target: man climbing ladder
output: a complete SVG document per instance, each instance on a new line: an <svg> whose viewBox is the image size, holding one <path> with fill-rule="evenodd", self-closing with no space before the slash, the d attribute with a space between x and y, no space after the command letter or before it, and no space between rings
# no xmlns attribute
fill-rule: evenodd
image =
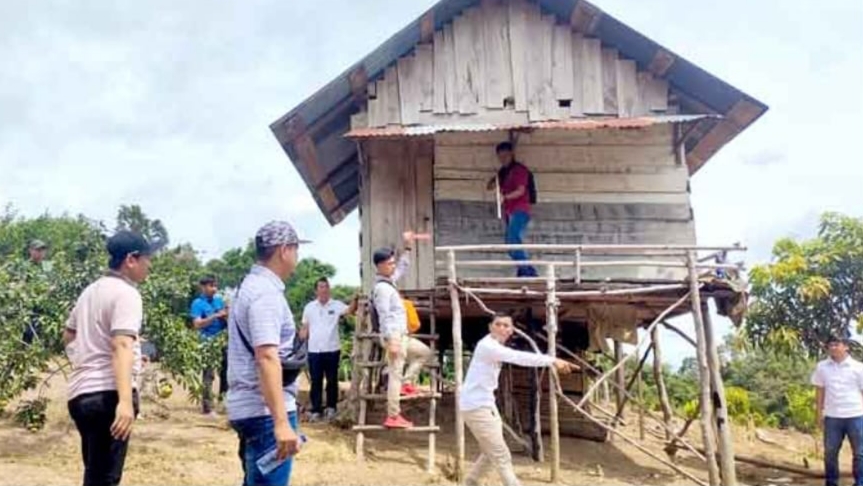
<svg viewBox="0 0 863 486"><path fill-rule="evenodd" d="M383 425L388 428L412 428L414 424L401 415L400 400L402 396L412 396L418 393L412 382L418 375L423 365L433 358L431 349L419 340L408 335L408 317L405 305L396 287L396 283L406 272L410 265L409 254L412 242L421 237L409 230L403 234L404 248L397 263L395 250L388 248L381 248L373 253L373 262L376 267L376 280L372 291L373 311L372 319L375 320L381 336L381 343L386 355L388 379L387 392L387 416ZM405 373L405 363L408 367Z"/></svg>

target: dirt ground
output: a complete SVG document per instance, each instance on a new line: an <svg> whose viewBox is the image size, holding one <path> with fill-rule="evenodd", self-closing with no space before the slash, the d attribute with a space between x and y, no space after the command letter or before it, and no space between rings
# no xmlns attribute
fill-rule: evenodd
<svg viewBox="0 0 863 486"><path fill-rule="evenodd" d="M214 419L204 417L181 391L159 405L146 401L142 405L142 419L136 422L122 482L127 485L180 485L241 484L241 469L236 455L237 441L224 416ZM295 462L292 485L451 484L455 441L451 426L452 410L444 405L438 411L444 427L437 440L437 468L434 474L426 474L427 440L425 434L377 432L367 434L365 463L358 465L353 450L356 435L331 425L302 423L301 428L310 439ZM66 412L63 382L53 383L47 394L51 398L46 429L36 433L25 431L7 417L0 420L0 485L58 485L79 484L82 474L78 435ZM575 485L602 484L627 485L682 485L690 482L619 439L603 444L565 437L562 441L562 484ZM736 430L736 452L802 466L805 457L814 468L820 468L815 439L798 433L783 431ZM740 481L748 485L787 484L820 484L820 481L805 481L786 473L740 466ZM549 465L536 463L513 446L517 474L524 484L549 484ZM677 462L700 478L707 475L694 456L680 451ZM637 438L637 414L630 412L627 434ZM467 435L468 461L476 454L475 442ZM660 442L647 440L646 446L661 454ZM485 484L500 484L494 474L486 478ZM850 469L850 456L843 456L843 468ZM699 427L692 427L695 438Z"/></svg>

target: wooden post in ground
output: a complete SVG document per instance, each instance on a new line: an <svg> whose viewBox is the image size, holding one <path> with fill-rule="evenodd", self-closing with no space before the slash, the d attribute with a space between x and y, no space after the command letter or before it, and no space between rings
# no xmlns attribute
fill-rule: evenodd
<svg viewBox="0 0 863 486"><path fill-rule="evenodd" d="M713 408L718 439L720 468L723 486L737 486L732 434L728 414L724 388L721 373L720 364L712 320L706 300L701 305L707 349L708 366L713 387Z"/></svg>
<svg viewBox="0 0 863 486"><path fill-rule="evenodd" d="M368 368L361 368L356 365L362 361L366 361L364 352L366 349L362 340L358 337L365 329L365 303L359 306L355 321L355 325L353 339L353 365L352 370L351 401L359 401L357 415L357 423L364 426L367 412L367 401L361 398L364 387L367 385L370 373ZM357 461L361 463L364 461L364 433L361 431L357 431L355 449L357 457Z"/></svg>
<svg viewBox="0 0 863 486"><path fill-rule="evenodd" d="M463 350L461 330L461 309L457 286L456 262L454 250L449 250L448 255L449 277L449 288L452 311L452 331L455 380L455 413L457 452L456 465L456 480L460 482L464 476L465 449L464 420L459 406L462 389L463 371Z"/></svg>
<svg viewBox="0 0 863 486"><path fill-rule="evenodd" d="M696 257L695 252L689 251L687 261L689 274L690 294L693 320L696 333L697 352L696 356L700 388L701 414L700 422L709 477L710 486L720 486L719 470L716 458L716 446L712 429L712 416L710 386L710 374L707 363L707 353L704 323L701 309L700 286L698 279L696 267Z"/></svg>
<svg viewBox="0 0 863 486"><path fill-rule="evenodd" d="M624 418L625 397L623 391L626 386L626 374L625 367L621 365L615 372L614 378L617 385L615 392L616 416L622 419ZM614 356L615 364L620 363L623 359L624 355L623 350L623 344L619 341L614 340ZM617 426L619 421L615 421L614 426Z"/></svg>
<svg viewBox="0 0 863 486"><path fill-rule="evenodd" d="M546 276L546 312L547 352L549 356L556 357L557 330L558 325L557 318L558 306L556 294L556 280L555 269L554 265L548 265ZM554 369L549 371L549 401L551 444L551 454L552 458L551 471L551 483L557 483L559 479L560 461L560 437L557 393L553 393L556 387Z"/></svg>
<svg viewBox="0 0 863 486"><path fill-rule="evenodd" d="M429 427L432 432L429 432L428 445L427 473L434 473L436 452L436 434L433 429L436 427L436 417L437 401L436 397L438 392L438 374L442 368L430 370L430 385L432 396L429 407ZM432 294L429 300L429 313L430 333L433 337L437 334L436 323L436 306L434 290L432 290ZM437 356L437 339L432 339L429 344L432 351L432 356Z"/></svg>
<svg viewBox="0 0 863 486"><path fill-rule="evenodd" d="M645 432L644 407L639 407L638 412L638 417L639 439L644 442L646 433ZM642 381L641 370L639 370L637 374L636 382L638 399L643 402L643 386Z"/></svg>
<svg viewBox="0 0 863 486"><path fill-rule="evenodd" d="M659 326L652 330L651 335L653 346L653 374L658 394L663 416L663 420L666 425L665 435L667 441L672 439L670 428L673 416L673 412L668 395L664 380L662 365L662 352L660 342Z"/></svg>

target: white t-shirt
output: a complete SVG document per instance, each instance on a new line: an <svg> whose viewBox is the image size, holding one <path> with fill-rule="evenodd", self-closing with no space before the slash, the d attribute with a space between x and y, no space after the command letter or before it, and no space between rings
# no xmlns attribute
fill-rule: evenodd
<svg viewBox="0 0 863 486"><path fill-rule="evenodd" d="M462 411L468 411L483 407L496 407L494 393L498 386L501 363L505 362L526 367L544 367L552 365L555 360L550 356L536 353L514 350L503 345L489 334L479 341L475 349L464 381L460 398L459 406Z"/></svg>
<svg viewBox="0 0 863 486"><path fill-rule="evenodd" d="M337 300L330 299L326 304L322 304L316 299L306 305L303 312L302 322L309 327L308 331L309 335L308 352L313 353L332 352L341 350L341 346L338 323L341 316L349 306Z"/></svg>
<svg viewBox="0 0 863 486"><path fill-rule="evenodd" d="M97 392L116 390L116 381L112 361L113 351L112 336L125 335L136 339L133 348L134 357L132 373L132 383L134 388L141 369L141 349L138 337L143 319L143 308L141 296L135 284L116 274L112 274L100 278L88 286L79 297L66 322L66 328L75 331L75 339L67 346L66 351L72 365L68 386L68 396L70 400L80 395Z"/></svg>
<svg viewBox="0 0 863 486"><path fill-rule="evenodd" d="M834 418L851 418L863 416L863 364L848 356L843 362L837 362L830 358L824 360L818 363L810 381L814 386L824 388L824 416Z"/></svg>

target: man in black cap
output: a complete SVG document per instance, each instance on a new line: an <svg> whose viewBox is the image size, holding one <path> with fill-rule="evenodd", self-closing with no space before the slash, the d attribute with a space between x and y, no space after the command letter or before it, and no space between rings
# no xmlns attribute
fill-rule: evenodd
<svg viewBox="0 0 863 486"><path fill-rule="evenodd" d="M66 322L63 338L72 367L68 385L68 409L81 437L81 445L84 464L84 485L116 485L120 483L129 439L139 406L136 384L137 376L141 369L141 357L139 335L143 319L143 302L137 286L147 278L150 268L150 258L156 249L139 234L127 231L121 231L108 239L109 271L86 288L79 297Z"/></svg>
<svg viewBox="0 0 863 486"><path fill-rule="evenodd" d="M299 245L308 241L300 240L292 226L285 221L272 221L258 230L255 239L257 262L241 283L232 304L228 320L228 381L227 408L229 419L240 439L240 455L245 476L244 485L288 485L292 468L292 458L300 449L296 400L297 394L296 374L285 373L282 364L293 354L296 332L294 318L285 296L285 282L293 273L297 266Z"/></svg>
<svg viewBox="0 0 863 486"><path fill-rule="evenodd" d="M417 391L412 382L418 375L424 363L432 359L432 353L429 347L420 341L408 335L407 314L404 303L396 287L396 283L406 272L410 265L409 255L412 243L417 237L412 231L403 233L404 249L397 262L395 250L388 248L381 248L374 252L373 259L376 269L376 279L371 295L374 308L374 314L381 336L381 344L386 351L388 380L387 391L387 417L383 425L388 428L410 428L414 424L401 415L400 397L416 395Z"/></svg>
<svg viewBox="0 0 863 486"><path fill-rule="evenodd" d="M811 378L811 382L816 388L816 408L818 422L823 425L824 441L825 485L830 486L837 486L839 479L839 454L846 435L852 447L854 486L863 486L863 364L849 356L847 338L834 333L828 339L827 346L829 357L818 364Z"/></svg>

